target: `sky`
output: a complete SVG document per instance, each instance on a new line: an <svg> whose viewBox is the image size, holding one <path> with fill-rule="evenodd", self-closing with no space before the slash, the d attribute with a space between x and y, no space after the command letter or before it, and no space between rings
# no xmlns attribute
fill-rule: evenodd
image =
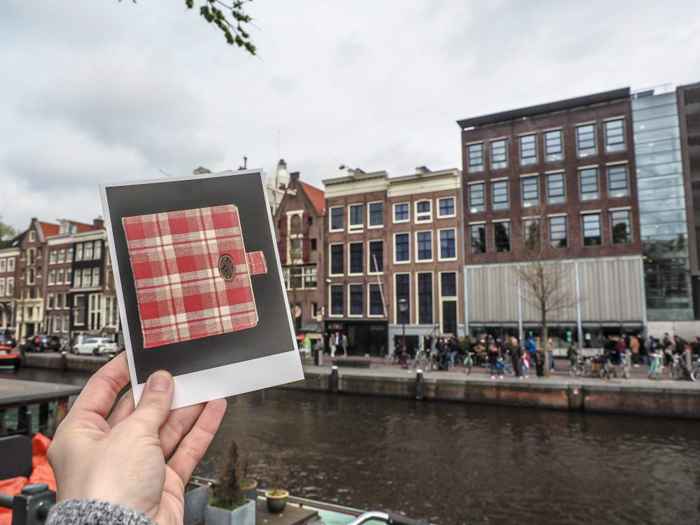
<svg viewBox="0 0 700 525"><path fill-rule="evenodd" d="M434 170L461 167L459 119L629 86L634 90L665 84L682 85L700 81L700 3L695 0L630 0L573 2L524 0L255 0L245 8L255 21L251 34L258 58L226 44L223 36L180 0L55 0L49 1L1 0L0 15L0 220L24 230L33 216L48 221L64 218L87 222L102 214L98 183L187 175L201 165L215 172L241 167L245 155L248 168L262 168L272 177L280 157L307 182L322 187L321 180L343 175L340 164L369 171L387 170L390 176L407 175L422 165Z"/></svg>

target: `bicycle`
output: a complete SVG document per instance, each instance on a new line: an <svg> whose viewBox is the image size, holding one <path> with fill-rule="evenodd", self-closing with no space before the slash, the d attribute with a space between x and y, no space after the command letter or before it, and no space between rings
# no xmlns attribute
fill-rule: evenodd
<svg viewBox="0 0 700 525"><path fill-rule="evenodd" d="M470 375L472 368L474 364L474 355L476 355L472 352L468 352L466 356L463 361L463 362L465 369L465 373L466 375Z"/></svg>
<svg viewBox="0 0 700 525"><path fill-rule="evenodd" d="M694 382L700 382L700 356L698 356L694 358L694 360L693 365L690 374L690 379Z"/></svg>
<svg viewBox="0 0 700 525"><path fill-rule="evenodd" d="M412 366L412 370L422 369L425 372L429 372L432 370L433 366L432 360L428 352L424 351L420 351L413 360Z"/></svg>
<svg viewBox="0 0 700 525"><path fill-rule="evenodd" d="M661 352L653 352L651 355L652 361L649 367L648 374L648 379L659 379L662 373L664 368L662 354Z"/></svg>
<svg viewBox="0 0 700 525"><path fill-rule="evenodd" d="M686 378L693 380L693 372L699 365L691 366L690 370L688 369L685 358L685 355L679 354L673 354L671 357L671 362L669 368L669 375L670 379L675 380Z"/></svg>
<svg viewBox="0 0 700 525"><path fill-rule="evenodd" d="M506 376L511 376L515 375L513 368L500 356L497 361L496 365L499 375L503 375L504 371Z"/></svg>
<svg viewBox="0 0 700 525"><path fill-rule="evenodd" d="M622 374L625 379L629 379L630 375L630 366L631 356L628 360L628 356L632 355L628 353L623 353L625 354L621 354L621 362Z"/></svg>

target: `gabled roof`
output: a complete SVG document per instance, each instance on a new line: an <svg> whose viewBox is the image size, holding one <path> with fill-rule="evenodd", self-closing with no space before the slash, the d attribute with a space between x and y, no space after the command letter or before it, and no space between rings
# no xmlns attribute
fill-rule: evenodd
<svg viewBox="0 0 700 525"><path fill-rule="evenodd" d="M75 225L77 229L77 233L81 233L94 230L94 226L91 224L82 223L74 221L69 221L71 225Z"/></svg>
<svg viewBox="0 0 700 525"><path fill-rule="evenodd" d="M59 232L60 227L58 224L54 224L40 221L37 221L42 231L43 236L45 240L48 236L57 235Z"/></svg>
<svg viewBox="0 0 700 525"><path fill-rule="evenodd" d="M299 183L314 207L318 215L323 216L325 213L325 195L324 191L301 181Z"/></svg>

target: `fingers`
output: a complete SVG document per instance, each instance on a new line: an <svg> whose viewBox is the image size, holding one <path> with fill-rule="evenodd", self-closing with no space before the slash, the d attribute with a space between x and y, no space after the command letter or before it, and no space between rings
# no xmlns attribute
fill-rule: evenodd
<svg viewBox="0 0 700 525"><path fill-rule="evenodd" d="M161 427L159 433L159 437L164 456L166 459L170 457L178 445L191 429L204 410L205 404L201 403L172 411L165 422Z"/></svg>
<svg viewBox="0 0 700 525"><path fill-rule="evenodd" d="M122 353L97 371L90 379L76 400L68 416L76 417L86 413L95 413L105 418L110 411L118 394L130 380L128 366L125 353Z"/></svg>
<svg viewBox="0 0 700 525"><path fill-rule="evenodd" d="M107 420L107 421L112 428L135 411L135 406L133 394L133 390L129 389L122 397L112 411Z"/></svg>
<svg viewBox="0 0 700 525"><path fill-rule="evenodd" d="M180 478L185 485L188 481L194 469L202 458L218 429L225 413L227 404L224 398L207 403L205 407L192 430L185 436L168 464Z"/></svg>
<svg viewBox="0 0 700 525"><path fill-rule="evenodd" d="M159 429L169 416L173 393L173 378L168 372L160 370L150 376L146 383L144 390L138 405L129 420L139 424L153 435L158 435Z"/></svg>

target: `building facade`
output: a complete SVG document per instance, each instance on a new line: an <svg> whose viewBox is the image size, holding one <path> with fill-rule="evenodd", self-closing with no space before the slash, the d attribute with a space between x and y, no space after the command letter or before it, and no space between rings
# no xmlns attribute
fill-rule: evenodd
<svg viewBox="0 0 700 525"><path fill-rule="evenodd" d="M7 243L5 247L0 250L0 329L4 331L14 329L16 322L16 312L19 299L19 288L17 285L19 282L19 262L24 234L24 232Z"/></svg>
<svg viewBox="0 0 700 525"><path fill-rule="evenodd" d="M348 335L349 353L382 355L402 342L405 333L407 346L411 351L423 343L425 337L463 333L463 319L460 306L461 272L461 247L459 202L461 175L457 169L434 171L421 166L415 174L390 179L386 172L367 173L349 168L347 176L325 180L326 200L326 242L325 335L338 332Z"/></svg>
<svg viewBox="0 0 700 525"><path fill-rule="evenodd" d="M458 121L462 135L465 265L465 315L471 334L487 330L498 333L521 334L540 331L541 317L533 292L522 281L529 264L541 263L545 271L559 276L567 300L549 315L550 333L564 340L575 339L594 346L607 332L641 331L647 322L642 274L641 244L631 102L629 88L613 91Z"/></svg>

